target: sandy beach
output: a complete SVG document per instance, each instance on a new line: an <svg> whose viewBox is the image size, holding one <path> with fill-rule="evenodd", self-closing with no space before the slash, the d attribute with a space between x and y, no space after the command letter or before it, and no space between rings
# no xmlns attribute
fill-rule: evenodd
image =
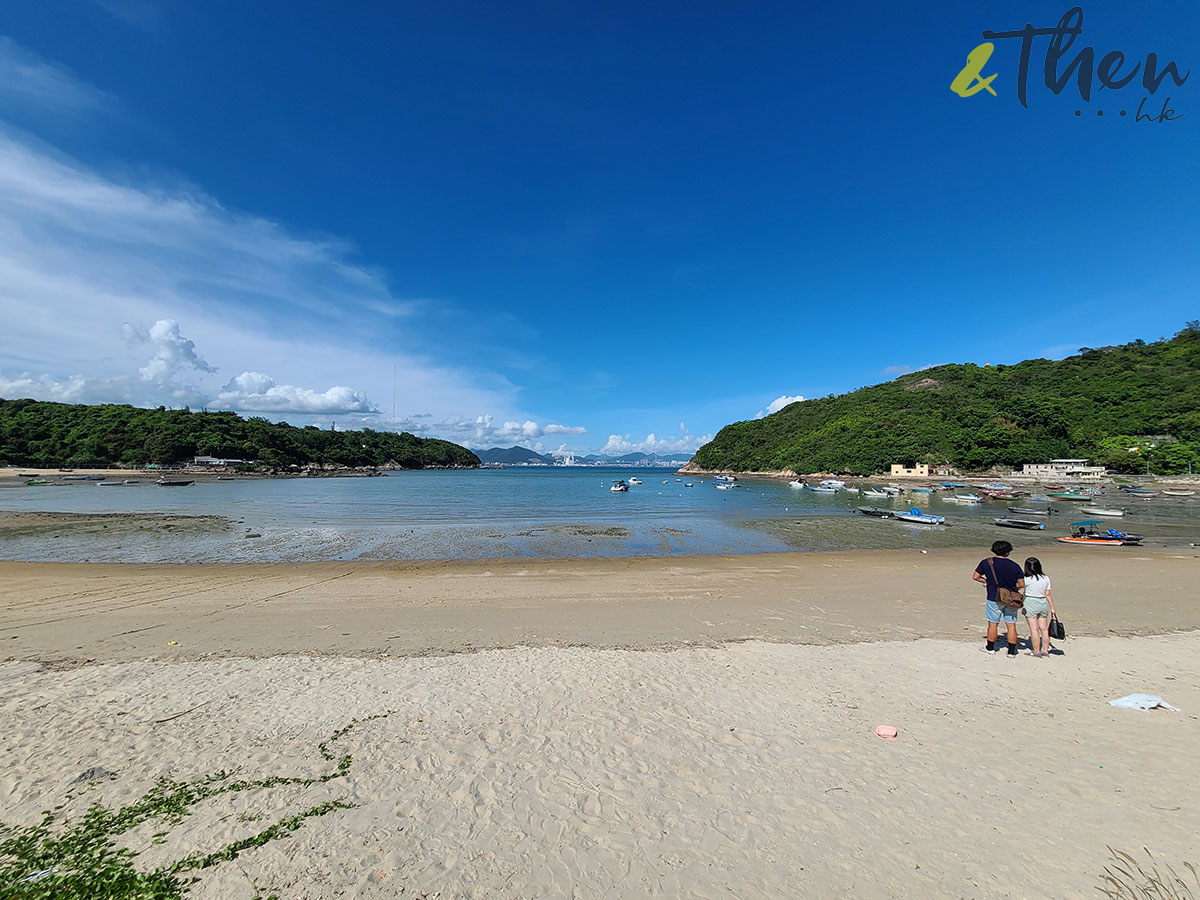
<svg viewBox="0 0 1200 900"><path fill-rule="evenodd" d="M980 653L983 597L969 575L982 553L889 551L703 558L197 566L0 563L0 634L7 661L0 665L0 821L26 826L60 803L65 821L76 821L93 801L113 808L136 801L164 774L182 782L237 767L239 778L314 777L333 769L317 746L358 719L328 746L332 757L352 757L343 773L313 784L282 783L212 796L176 825L150 820L118 837L143 871L227 845L327 801L344 802L279 837L202 871L186 896L203 898L462 897L1049 897L1096 896L1110 846L1175 866L1200 862L1199 645L1191 610L1200 560L1186 553L1093 554L1065 548L1042 556L1070 635L1052 659ZM1181 712L1117 710L1106 701L1135 691L1161 695ZM899 729L894 741L873 734L879 723Z"/></svg>

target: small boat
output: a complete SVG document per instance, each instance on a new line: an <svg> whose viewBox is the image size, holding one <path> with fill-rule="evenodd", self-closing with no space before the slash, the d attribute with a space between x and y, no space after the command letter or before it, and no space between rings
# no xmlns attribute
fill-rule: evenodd
<svg viewBox="0 0 1200 900"><path fill-rule="evenodd" d="M892 517L899 520L920 524L937 525L946 525L945 517L925 514L917 507L911 507L907 513L901 512L896 512L892 513Z"/></svg>
<svg viewBox="0 0 1200 900"><path fill-rule="evenodd" d="M33 478L35 479L30 479L25 482L25 486L42 486L47 485L50 483L44 479Z"/></svg>
<svg viewBox="0 0 1200 900"><path fill-rule="evenodd" d="M80 474L64 474L57 476L61 479L66 480L84 480L87 476Z"/></svg>
<svg viewBox="0 0 1200 900"><path fill-rule="evenodd" d="M1046 526L1043 522L1021 519L1017 519L1002 517L994 520L995 524L999 526L1031 530L1044 530Z"/></svg>
<svg viewBox="0 0 1200 900"><path fill-rule="evenodd" d="M1093 499L1090 494L1074 493L1053 493L1048 495L1051 499L1063 501L1087 501Z"/></svg>
<svg viewBox="0 0 1200 900"><path fill-rule="evenodd" d="M1125 515L1125 511L1121 509L1108 509L1093 507L1082 507L1080 511L1096 516L1107 517L1121 517Z"/></svg>
<svg viewBox="0 0 1200 900"><path fill-rule="evenodd" d="M870 489L862 491L862 497L883 498L889 498L891 495L875 489Z"/></svg>
<svg viewBox="0 0 1200 900"><path fill-rule="evenodd" d="M1056 515L1058 511L1049 506L1032 508L1007 506L1008 512L1024 515L1032 515L1045 516Z"/></svg>
<svg viewBox="0 0 1200 900"><path fill-rule="evenodd" d="M856 494L860 493L860 489L856 487L845 487L841 489L847 492L847 493Z"/></svg>
<svg viewBox="0 0 1200 900"><path fill-rule="evenodd" d="M1073 544L1084 544L1098 546L1123 546L1125 543L1118 539L1110 538L1079 536L1073 536L1069 537L1061 537L1057 538L1058 542Z"/></svg>
<svg viewBox="0 0 1200 900"><path fill-rule="evenodd" d="M838 488L829 486L817 485L819 486L809 486L808 489L813 492L827 494L835 494L838 492Z"/></svg>
<svg viewBox="0 0 1200 900"><path fill-rule="evenodd" d="M1187 497L1195 495L1196 491L1192 490L1179 488L1167 488L1162 493L1166 496Z"/></svg>
<svg viewBox="0 0 1200 900"><path fill-rule="evenodd" d="M687 488L691 488L695 485L691 482L686 482L688 483L684 483L684 487Z"/></svg>
<svg viewBox="0 0 1200 900"><path fill-rule="evenodd" d="M1013 500L1017 499L1016 494L1009 491L985 491L983 492L988 500Z"/></svg>
<svg viewBox="0 0 1200 900"><path fill-rule="evenodd" d="M1139 545L1145 537L1141 534L1125 533L1113 528L1100 532L1093 527L1103 523L1093 520L1070 523L1073 531L1069 538L1058 538L1060 542L1075 543L1099 543L1114 542L1125 545Z"/></svg>
<svg viewBox="0 0 1200 900"><path fill-rule="evenodd" d="M893 511L869 506L857 507L857 511L862 514L870 517L887 518L893 516Z"/></svg>
<svg viewBox="0 0 1200 900"><path fill-rule="evenodd" d="M720 490L732 490L736 485L729 483L723 481L715 483L715 487Z"/></svg>
<svg viewBox="0 0 1200 900"><path fill-rule="evenodd" d="M977 494L955 494L953 499L973 503L981 503L983 498Z"/></svg>
<svg viewBox="0 0 1200 900"><path fill-rule="evenodd" d="M910 491L914 493L933 493L933 488L922 486L910 488Z"/></svg>
<svg viewBox="0 0 1200 900"><path fill-rule="evenodd" d="M822 486L827 487L841 488L845 486L845 482L837 479L826 479L818 483Z"/></svg>
<svg viewBox="0 0 1200 900"><path fill-rule="evenodd" d="M611 483L609 490L612 492L627 492L629 488L627 483L623 480L616 480Z"/></svg>
<svg viewBox="0 0 1200 900"><path fill-rule="evenodd" d="M98 474L91 474L83 476L83 480L92 481L104 481L106 476Z"/></svg>
<svg viewBox="0 0 1200 900"><path fill-rule="evenodd" d="M949 489L955 489L968 487L967 483L949 482L941 483L941 487Z"/></svg>
<svg viewBox="0 0 1200 900"><path fill-rule="evenodd" d="M796 480L789 481L789 486L793 488L798 488L802 489L806 487L806 483L798 479Z"/></svg>
<svg viewBox="0 0 1200 900"><path fill-rule="evenodd" d="M1061 484L1043 484L1042 486L1045 490L1050 491L1061 491L1065 489L1065 485Z"/></svg>
<svg viewBox="0 0 1200 900"><path fill-rule="evenodd" d="M121 486L125 483L121 481L100 481L97 486Z"/></svg>
<svg viewBox="0 0 1200 900"><path fill-rule="evenodd" d="M121 483L124 485L136 485L141 484L141 481L137 479L126 479Z"/></svg>
<svg viewBox="0 0 1200 900"><path fill-rule="evenodd" d="M173 480L161 479L156 483L160 486L176 487L177 486L188 486L193 484L195 480Z"/></svg>
<svg viewBox="0 0 1200 900"><path fill-rule="evenodd" d="M633 485L640 485L644 483L641 480L635 477L628 478L628 484Z"/></svg>
<svg viewBox="0 0 1200 900"><path fill-rule="evenodd" d="M1126 486L1121 488L1122 492L1137 495L1152 496L1156 496L1157 492L1153 490Z"/></svg>
<svg viewBox="0 0 1200 900"><path fill-rule="evenodd" d="M715 481L736 482L736 477L732 475L715 475L713 479Z"/></svg>

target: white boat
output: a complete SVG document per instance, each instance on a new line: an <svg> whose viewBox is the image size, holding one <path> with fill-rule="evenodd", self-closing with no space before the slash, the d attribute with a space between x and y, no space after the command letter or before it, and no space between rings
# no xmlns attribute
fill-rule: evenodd
<svg viewBox="0 0 1200 900"><path fill-rule="evenodd" d="M907 513L899 512L891 514L893 518L912 523L934 525L945 525L945 517L925 514L917 507L911 507Z"/></svg>
<svg viewBox="0 0 1200 900"><path fill-rule="evenodd" d="M1121 509L1107 509L1095 507L1082 507L1080 511L1087 514L1104 517L1124 517L1125 511Z"/></svg>
<svg viewBox="0 0 1200 900"><path fill-rule="evenodd" d="M736 477L732 475L715 475L713 479L715 481L736 482Z"/></svg>
<svg viewBox="0 0 1200 900"><path fill-rule="evenodd" d="M793 488L805 488L806 486L805 482L798 480L793 480L789 482L789 486Z"/></svg>
<svg viewBox="0 0 1200 900"><path fill-rule="evenodd" d="M882 498L888 498L893 495L874 489L869 489L861 492L863 497Z"/></svg>
<svg viewBox="0 0 1200 900"><path fill-rule="evenodd" d="M835 494L839 491L837 487L821 485L817 486L809 486L809 490L816 493Z"/></svg>
<svg viewBox="0 0 1200 900"><path fill-rule="evenodd" d="M845 487L842 489L848 493L856 494L860 493L860 489L855 487Z"/></svg>
<svg viewBox="0 0 1200 900"><path fill-rule="evenodd" d="M982 502L982 496L975 494L955 494L954 499L961 501L976 503Z"/></svg>
<svg viewBox="0 0 1200 900"><path fill-rule="evenodd" d="M121 481L102 481L98 482L98 486L120 486L124 483Z"/></svg>
<svg viewBox="0 0 1200 900"><path fill-rule="evenodd" d="M845 482L837 479L825 479L820 482L820 486L828 487L841 488L845 486Z"/></svg>
<svg viewBox="0 0 1200 900"><path fill-rule="evenodd" d="M628 484L623 480L616 480L612 482L609 490L613 492L628 492Z"/></svg>
<svg viewBox="0 0 1200 900"><path fill-rule="evenodd" d="M635 477L628 478L628 484L633 485L640 485L644 483L641 480Z"/></svg>
<svg viewBox="0 0 1200 900"><path fill-rule="evenodd" d="M880 491L890 496L899 496L902 490L899 486L893 485L886 485L888 486L876 487L875 490Z"/></svg>
<svg viewBox="0 0 1200 900"><path fill-rule="evenodd" d="M695 485L689 481L688 483L684 483L684 487L687 488L691 488Z"/></svg>
<svg viewBox="0 0 1200 900"><path fill-rule="evenodd" d="M720 490L730 490L737 486L731 483L723 482L719 482L715 484L716 488Z"/></svg>

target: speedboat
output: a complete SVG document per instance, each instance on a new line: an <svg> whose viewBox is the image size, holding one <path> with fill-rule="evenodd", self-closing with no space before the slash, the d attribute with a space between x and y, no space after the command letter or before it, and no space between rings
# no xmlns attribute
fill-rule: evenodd
<svg viewBox="0 0 1200 900"><path fill-rule="evenodd" d="M616 480L611 483L609 490L612 492L627 492L629 488L628 484L623 480Z"/></svg>
<svg viewBox="0 0 1200 900"><path fill-rule="evenodd" d="M862 514L870 517L887 518L893 516L893 511L869 506L857 507L857 511Z"/></svg>
<svg viewBox="0 0 1200 900"><path fill-rule="evenodd" d="M789 482L789 486L793 488L799 488L801 489L807 487L806 483L802 481L797 479Z"/></svg>
<svg viewBox="0 0 1200 900"><path fill-rule="evenodd" d="M723 481L715 484L715 487L720 490L731 490L737 485Z"/></svg>
<svg viewBox="0 0 1200 900"><path fill-rule="evenodd" d="M1090 520L1071 523L1072 533L1070 537L1057 539L1061 542L1070 543L1092 543L1103 544L1116 543L1120 545L1140 545L1144 538L1141 534L1126 533L1115 529L1109 529L1103 532L1095 530L1094 526L1102 524L1098 521Z"/></svg>
<svg viewBox="0 0 1200 900"><path fill-rule="evenodd" d="M845 482L837 479L826 479L818 483L822 486L827 487L841 488L845 486Z"/></svg>
<svg viewBox="0 0 1200 900"><path fill-rule="evenodd" d="M822 485L818 485L816 486L809 486L809 490L813 492L827 494L835 494L839 491L837 487Z"/></svg>
<svg viewBox="0 0 1200 900"><path fill-rule="evenodd" d="M996 525L1000 526L1030 530L1044 530L1046 526L1045 523L1029 520L1002 517L994 520Z"/></svg>
<svg viewBox="0 0 1200 900"><path fill-rule="evenodd" d="M628 484L633 485L641 485L643 482L639 479L635 477L628 478Z"/></svg>
<svg viewBox="0 0 1200 900"><path fill-rule="evenodd" d="M892 513L892 517L898 520L920 524L937 525L946 525L945 517L925 514L917 507L911 507L907 513L901 512L896 512Z"/></svg>

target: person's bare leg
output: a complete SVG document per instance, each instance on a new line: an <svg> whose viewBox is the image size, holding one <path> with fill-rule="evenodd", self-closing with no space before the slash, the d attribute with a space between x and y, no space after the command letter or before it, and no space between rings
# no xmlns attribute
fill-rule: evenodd
<svg viewBox="0 0 1200 900"><path fill-rule="evenodd" d="M1035 656L1041 656L1043 644L1042 641L1042 634L1037 624L1039 620L1035 618L1030 618L1026 615L1026 621L1029 628L1032 651Z"/></svg>
<svg viewBox="0 0 1200 900"><path fill-rule="evenodd" d="M994 644L998 636L998 627L997 623L987 622L987 640L989 644Z"/></svg>
<svg viewBox="0 0 1200 900"><path fill-rule="evenodd" d="M1036 620L1040 633L1043 651L1043 656L1048 656L1050 648L1049 625L1049 618L1043 617Z"/></svg>

